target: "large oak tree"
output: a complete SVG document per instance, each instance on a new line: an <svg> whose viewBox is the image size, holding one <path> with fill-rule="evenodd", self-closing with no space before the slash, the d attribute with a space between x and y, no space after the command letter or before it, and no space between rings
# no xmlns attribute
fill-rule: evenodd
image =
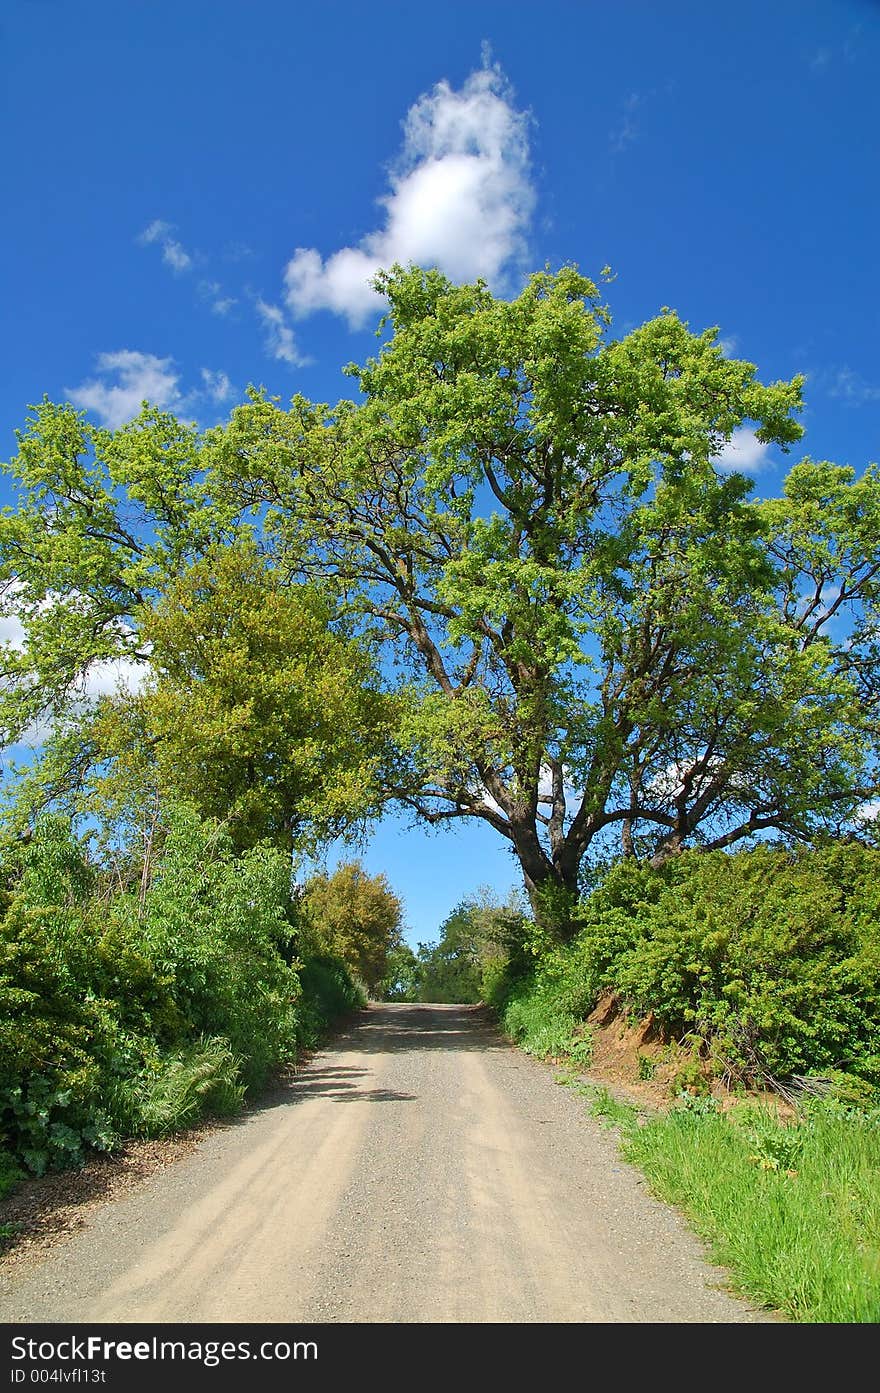
<svg viewBox="0 0 880 1393"><path fill-rule="evenodd" d="M317 584L331 614L384 648L383 682L398 700L397 759L383 764L383 794L434 824L480 818L503 836L518 859L536 914L564 932L585 859L611 851L662 861L688 845L723 847L766 830L801 839L858 827L859 807L877 790L877 603L880 592L880 477L819 461L796 464L779 499L753 500L749 479L719 467L722 449L743 426L785 451L800 437L801 380L762 385L752 364L726 357L713 330L695 334L670 311L615 340L597 287L572 269L536 274L514 300L497 299L484 285L454 286L437 272L396 269L378 280L389 306L384 345L354 376L360 396L331 407L295 398L289 410L258 393L203 437L156 411L116 433L94 431L71 409L44 404L23 439L16 467L24 487L22 505L0 524L5 606L24 620L28 643L6 651L0 714L9 738L26 723L62 711L96 661L121 655L147 660L137 614L154 610L182 572L252 530L279 585Z"/></svg>
<svg viewBox="0 0 880 1393"><path fill-rule="evenodd" d="M353 372L362 397L330 408L297 397L288 411L257 395L206 443L217 498L246 510L265 510L265 532L295 574L320 579L384 641L408 703L401 739L405 758L390 793L428 822L480 818L505 838L518 858L536 913L564 929L586 853L610 846L660 862L690 843L719 848L769 828L798 838L850 823L875 786L877 691L873 665L880 558L880 479L873 469L857 482L851 470L805 461L793 469L781 500L751 502L749 479L718 467L723 446L744 426L784 451L800 437L801 380L762 385L752 364L726 357L713 330L695 334L670 311L615 341L597 287L571 269L535 275L512 302L494 297L484 285L456 287L438 273L397 269L378 281L388 300L390 333L377 357Z"/></svg>

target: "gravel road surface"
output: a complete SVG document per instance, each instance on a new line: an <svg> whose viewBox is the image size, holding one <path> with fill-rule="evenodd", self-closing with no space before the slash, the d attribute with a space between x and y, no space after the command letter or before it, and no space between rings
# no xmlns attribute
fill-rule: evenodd
<svg viewBox="0 0 880 1393"><path fill-rule="evenodd" d="M750 1322L768 1319L723 1291L724 1274L707 1264L699 1244L674 1212L648 1195L638 1173L619 1159L613 1137L588 1116L583 1099L554 1083L552 1071L505 1044L478 1009L452 1006L381 1005L372 1007L300 1071L292 1085L234 1124L207 1135L197 1149L121 1198L96 1208L85 1227L34 1265L13 1268L0 1279L0 1317L3 1321L522 1322Z"/></svg>

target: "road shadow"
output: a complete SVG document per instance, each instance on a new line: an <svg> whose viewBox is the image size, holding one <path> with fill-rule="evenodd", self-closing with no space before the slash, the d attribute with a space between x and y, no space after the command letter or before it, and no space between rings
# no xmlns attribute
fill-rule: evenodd
<svg viewBox="0 0 880 1393"><path fill-rule="evenodd" d="M415 1004L382 1003L369 1005L345 1031L336 1036L327 1048L327 1056L335 1049L350 1049L365 1053L399 1053L417 1050L494 1051L510 1048L500 1035L491 1013L485 1007L477 1005Z"/></svg>
<svg viewBox="0 0 880 1393"><path fill-rule="evenodd" d="M342 1103L386 1103L416 1101L417 1095L381 1088L362 1087L372 1073L371 1069L332 1063L335 1053L350 1049L366 1055L419 1050L494 1051L507 1049L489 1011L480 1005L374 1004L357 1014L310 1060L277 1076L234 1117L205 1119L193 1128L166 1139L128 1141L113 1156L93 1155L80 1171L67 1171L25 1181L14 1194L0 1202L0 1224L6 1223L11 1231L0 1234L0 1261L18 1249L57 1240L85 1223L83 1216L94 1203L110 1200L148 1179L153 1173L192 1153L210 1133L247 1126L255 1114L318 1096Z"/></svg>
<svg viewBox="0 0 880 1393"><path fill-rule="evenodd" d="M319 1097L338 1102L387 1102L416 1101L417 1095L386 1089L367 1089L359 1086L359 1081L371 1077L371 1071L365 1068L324 1068L314 1065L305 1069L291 1080L288 1086L287 1101L296 1102L309 1097Z"/></svg>

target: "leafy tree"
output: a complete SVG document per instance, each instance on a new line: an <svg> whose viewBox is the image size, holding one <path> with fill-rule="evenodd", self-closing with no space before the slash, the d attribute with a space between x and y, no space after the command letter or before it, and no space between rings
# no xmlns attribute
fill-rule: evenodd
<svg viewBox="0 0 880 1393"><path fill-rule="evenodd" d="M0 691L0 736L6 745L31 733L42 742L41 756L16 785L15 817L25 823L46 804L93 812L111 825L120 818L138 821L147 840L161 797L185 798L206 816L227 819L239 848L268 837L283 847L334 837L376 801L391 716L367 649L344 632L327 594L292 583L257 550L249 529L234 527L207 495L197 434L168 415L145 408L139 419L116 433L96 429L70 408L43 402L20 437L20 453L10 467L21 492L19 507L0 516L0 609L20 622L25 641L3 645ZM130 690L109 691L120 660L127 670Z"/></svg>
<svg viewBox="0 0 880 1393"><path fill-rule="evenodd" d="M342 863L332 875L323 874L312 877L306 885L302 903L309 926L303 935L305 951L329 953L341 958L349 969L361 979L372 995L377 993L388 974L390 954L400 947L401 902L391 889L384 875L370 876L357 861Z"/></svg>
<svg viewBox="0 0 880 1393"><path fill-rule="evenodd" d="M0 590L3 612L22 623L25 643L3 647L3 682L0 686L0 735L4 744L15 742L26 730L72 714L74 718L96 664L121 659L138 666L148 659L134 616L160 595L169 581L213 540L232 535L209 505L202 480L197 432L167 413L145 407L138 419L115 433L92 426L73 408L43 400L18 436L19 453L7 468L18 496L18 507L4 509L0 521Z"/></svg>
<svg viewBox="0 0 880 1393"><path fill-rule="evenodd" d="M201 435L150 409L122 432L95 431L69 408L43 403L24 434L14 469L24 490L22 506L0 522L0 573L5 611L22 617L28 644L5 652L0 721L10 741L37 720L55 721L53 743L35 779L56 796L75 790L101 753L100 739L80 730L82 684L108 658L148 661L142 622L181 573L252 530L278 576L310 584L367 639L385 643L385 688L400 699L399 757L382 765L383 792L432 824L478 817L504 837L519 861L535 913L547 931L567 934L583 868L613 849L661 864L689 845L720 848L769 829L800 840L859 828L859 808L876 791L880 476L807 460L793 469L781 499L753 502L746 477L717 468L719 452L744 423L785 451L800 435L801 379L763 386L753 365L725 357L713 329L696 335L670 311L614 341L597 286L571 268L534 275L514 301L497 300L483 285L456 287L435 271L394 269L377 280L389 303L388 336L378 356L355 369L362 398L329 407L297 397L288 411L257 393L221 427ZM224 747L209 708L242 714L233 680L200 670L207 749ZM269 669L242 730L257 740ZM182 666L192 676L194 655L180 633ZM230 768L235 800L243 779Z"/></svg>
<svg viewBox="0 0 880 1393"><path fill-rule="evenodd" d="M114 752L114 770L140 784L145 753L160 792L192 800L204 816L225 818L239 848L267 839L288 849L341 834L355 815L381 799L380 765L390 723L389 701L377 690L374 668L365 648L332 630L333 609L314 587L290 586L261 558L252 539L215 546L169 585L155 607L144 613L139 632L150 653L151 681L136 698L106 702L95 724L100 749Z"/></svg>
<svg viewBox="0 0 880 1393"><path fill-rule="evenodd" d="M356 375L363 399L329 408L296 397L289 412L257 394L206 441L214 497L231 509L265 510L266 535L302 577L320 577L388 644L409 702L402 737L407 758L389 792L433 825L460 818L481 818L507 840L519 861L535 912L545 926L571 933L570 911L586 856L617 847L660 863L690 844L719 848L770 827L800 839L849 822L876 784L876 608L880 542L880 478L873 468L860 481L831 465L800 464L779 501L752 503L747 478L717 468L719 452L744 423L785 451L800 435L801 379L762 386L753 365L725 357L714 329L696 335L670 311L615 341L596 285L571 269L534 275L516 300L498 300L481 284L457 288L435 271L395 269L377 280L389 303L390 338ZM834 642L820 616L837 585L834 617L848 616L848 632Z"/></svg>
<svg viewBox="0 0 880 1393"><path fill-rule="evenodd" d="M381 999L385 1001L420 1001L419 982L419 962L411 947L402 940L388 952L386 975L381 985Z"/></svg>

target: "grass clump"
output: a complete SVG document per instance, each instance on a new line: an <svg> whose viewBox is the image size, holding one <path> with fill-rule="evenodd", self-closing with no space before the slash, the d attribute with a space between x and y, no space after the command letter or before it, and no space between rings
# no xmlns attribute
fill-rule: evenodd
<svg viewBox="0 0 880 1393"><path fill-rule="evenodd" d="M174 1055L160 1060L140 1077L135 1087L138 1130L149 1136L164 1135L189 1126L204 1115L227 1116L239 1111L246 1091L239 1074L240 1062L223 1037L203 1038Z"/></svg>
<svg viewBox="0 0 880 1393"><path fill-rule="evenodd" d="M880 1320L880 1112L860 1112L832 1100L815 1101L793 1122L782 1121L767 1106L741 1105L723 1113L712 1098L687 1096L666 1115L644 1120L633 1108L599 1097L592 1108L621 1127L623 1155L643 1171L656 1195L680 1208L709 1244L713 1260L730 1269L737 1287L758 1303L780 1311L799 1323L873 1323Z"/></svg>

